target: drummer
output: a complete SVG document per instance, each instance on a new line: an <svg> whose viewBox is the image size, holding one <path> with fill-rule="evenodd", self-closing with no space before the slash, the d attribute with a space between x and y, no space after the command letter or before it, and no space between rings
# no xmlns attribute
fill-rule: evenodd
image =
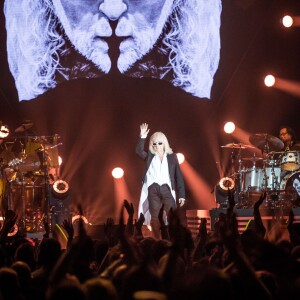
<svg viewBox="0 0 300 300"><path fill-rule="evenodd" d="M300 144L297 140L297 138L295 132L291 127L287 126L281 126L280 129L279 137L282 141L284 144L282 151L300 151Z"/></svg>

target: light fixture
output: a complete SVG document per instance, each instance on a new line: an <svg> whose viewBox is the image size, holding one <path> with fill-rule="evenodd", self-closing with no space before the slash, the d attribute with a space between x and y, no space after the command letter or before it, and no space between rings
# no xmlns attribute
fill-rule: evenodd
<svg viewBox="0 0 300 300"><path fill-rule="evenodd" d="M182 164L185 160L185 156L181 153L177 153L177 155L176 153L179 164Z"/></svg>
<svg viewBox="0 0 300 300"><path fill-rule="evenodd" d="M74 215L72 218L72 224L74 224L79 221L80 218L85 224L91 225L93 224L89 223L86 217L82 215Z"/></svg>
<svg viewBox="0 0 300 300"><path fill-rule="evenodd" d="M112 176L117 179L122 178L124 174L124 170L122 168L118 167L117 167L113 169L112 172Z"/></svg>
<svg viewBox="0 0 300 300"><path fill-rule="evenodd" d="M0 128L0 138L2 138L2 139L7 137L9 134L9 129L7 125L1 125Z"/></svg>
<svg viewBox="0 0 300 300"><path fill-rule="evenodd" d="M292 26L293 24L293 18L291 16L287 15L282 18L282 23L284 27L288 28Z"/></svg>
<svg viewBox="0 0 300 300"><path fill-rule="evenodd" d="M235 130L235 124L231 121L227 122L226 122L224 126L224 129L225 133L230 134L234 132Z"/></svg>
<svg viewBox="0 0 300 300"><path fill-rule="evenodd" d="M234 180L232 178L228 177L223 177L219 182L219 186L221 190L225 191L232 190L235 186Z"/></svg>
<svg viewBox="0 0 300 300"><path fill-rule="evenodd" d="M66 181L62 180L57 180L53 183L52 188L52 193L54 196L55 197L62 200L66 198L68 196L69 192L69 185Z"/></svg>
<svg viewBox="0 0 300 300"><path fill-rule="evenodd" d="M275 83L275 77L272 75L267 75L264 80L265 85L268 87L272 87Z"/></svg>

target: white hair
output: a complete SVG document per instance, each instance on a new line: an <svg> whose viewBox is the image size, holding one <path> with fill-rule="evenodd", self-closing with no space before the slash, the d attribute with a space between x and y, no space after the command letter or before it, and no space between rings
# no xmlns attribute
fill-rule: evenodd
<svg viewBox="0 0 300 300"><path fill-rule="evenodd" d="M157 153L154 150L153 146L153 142L154 140L158 140L164 144L164 150L167 154L171 154L173 153L172 149L171 149L167 138L164 133L160 132L156 132L150 137L149 144L149 151L153 154Z"/></svg>
<svg viewBox="0 0 300 300"><path fill-rule="evenodd" d="M69 79L68 70L60 65L60 56L66 50L64 36L58 31L60 23L54 12L52 0L5 0L4 11L6 18L8 61L11 72L14 77L20 100L30 100L50 89L55 87L57 83L55 76L58 71L65 79ZM162 38L161 52L168 56L168 64L160 68L159 78L166 78L171 74L173 84L198 97L210 98L211 87L213 83L213 78L218 66L220 57L220 26L221 0L174 0L172 12L165 27L168 31Z"/></svg>
<svg viewBox="0 0 300 300"><path fill-rule="evenodd" d="M63 36L57 30L58 20L54 16L52 2L51 0L6 0L4 6L4 11L6 18L7 39L8 61L11 72L15 79L16 86L20 100L28 100L33 98L56 86L55 72L60 72L63 76L64 72L60 65L59 60L65 42Z"/></svg>
<svg viewBox="0 0 300 300"><path fill-rule="evenodd" d="M169 71L173 71L174 75L173 84L198 97L203 97L210 98L211 87L213 83L213 78L218 66L220 57L220 26L221 0L175 0L173 6L173 13L170 17L170 30L163 39L163 41L169 56L169 62L166 68L166 72L160 77L164 77Z"/></svg>

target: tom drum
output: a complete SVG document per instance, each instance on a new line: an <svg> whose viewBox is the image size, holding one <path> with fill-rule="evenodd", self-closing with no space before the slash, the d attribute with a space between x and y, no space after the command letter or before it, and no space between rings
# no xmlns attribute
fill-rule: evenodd
<svg viewBox="0 0 300 300"><path fill-rule="evenodd" d="M260 192L263 190L274 190L279 188L280 184L280 177L281 171L280 167L267 167L265 168L255 168L247 169L243 171L242 182L242 191L245 192L253 191L254 192Z"/></svg>
<svg viewBox="0 0 300 300"><path fill-rule="evenodd" d="M300 169L300 152L298 151L287 151L286 153L285 151L280 160L280 164L282 169L288 171L295 171Z"/></svg>

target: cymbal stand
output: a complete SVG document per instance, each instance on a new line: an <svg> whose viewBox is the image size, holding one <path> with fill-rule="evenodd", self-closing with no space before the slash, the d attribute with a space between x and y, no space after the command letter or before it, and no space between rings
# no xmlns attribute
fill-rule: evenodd
<svg viewBox="0 0 300 300"><path fill-rule="evenodd" d="M279 189L279 181L277 176L276 175L275 170L274 153L271 152L267 155L266 160L267 162L270 167L271 167L270 177L271 178L267 177L267 180L272 180L268 183L270 183L270 190L268 199L272 200L271 201L271 205L272 209L274 209L278 206L276 206L276 202L278 201ZM266 188L268 187L266 184Z"/></svg>
<svg viewBox="0 0 300 300"><path fill-rule="evenodd" d="M270 165L271 163L271 171L272 181L271 188L272 190L276 190L276 192L279 188L279 183L280 177L279 179L277 175L276 177L275 170L275 168L274 153L271 153L272 157L271 155Z"/></svg>
<svg viewBox="0 0 300 300"><path fill-rule="evenodd" d="M241 144L239 149L238 147L238 152L236 157L235 150L235 148L232 148L231 157L231 172L235 185L235 191L239 193L241 190L242 183L241 172L242 167L241 152ZM238 165L238 170L236 173L235 163L237 159Z"/></svg>
<svg viewBox="0 0 300 300"><path fill-rule="evenodd" d="M12 203L11 190L12 190L11 188L12 180L10 180L6 177L8 176L4 176L5 182L5 186L4 191L2 195L1 202L1 210L3 209L4 212L8 210L14 210Z"/></svg>
<svg viewBox="0 0 300 300"><path fill-rule="evenodd" d="M268 159L267 158L263 160L263 177L262 186L262 190L265 191L267 190L268 183L268 179L269 179L267 175L267 171L266 170L268 162L267 163Z"/></svg>
<svg viewBox="0 0 300 300"><path fill-rule="evenodd" d="M266 156L266 159L264 159L263 164L263 172L264 176L263 177L263 181L262 186L263 190L267 190L268 182L268 177L266 172L268 157L269 149L268 135L266 134L264 135L265 139L264 147L262 151L263 157L265 152Z"/></svg>
<svg viewBox="0 0 300 300"><path fill-rule="evenodd" d="M231 174L235 174L235 161L236 157L234 152L234 148L232 148L231 154L230 158L231 156Z"/></svg>
<svg viewBox="0 0 300 300"><path fill-rule="evenodd" d="M50 189L49 174L48 163L46 153L46 140L43 139L42 159L42 165L41 169L44 179L44 197L43 209L43 214L46 219L47 223L50 224L49 219L49 213L50 215L49 208L50 208L49 201L49 193Z"/></svg>
<svg viewBox="0 0 300 300"><path fill-rule="evenodd" d="M59 178L60 180L60 173L59 164L58 162L55 166L55 174L54 181L58 180ZM53 140L54 146L52 147L59 147L57 146L62 145L62 143L58 143L58 140L59 136L60 135L56 134L53 136Z"/></svg>
<svg viewBox="0 0 300 300"><path fill-rule="evenodd" d="M253 169L256 169L256 154L254 151L252 161L253 165Z"/></svg>
<svg viewBox="0 0 300 300"><path fill-rule="evenodd" d="M269 135L265 134L265 138L264 149L263 151L268 154L270 149L269 147L268 136Z"/></svg>
<svg viewBox="0 0 300 300"><path fill-rule="evenodd" d="M242 149L240 144L240 147L238 151L238 170L236 178L236 180L238 187L237 185L236 190L239 194L241 192L242 186L242 175L241 177L242 171L242 166L241 151Z"/></svg>

